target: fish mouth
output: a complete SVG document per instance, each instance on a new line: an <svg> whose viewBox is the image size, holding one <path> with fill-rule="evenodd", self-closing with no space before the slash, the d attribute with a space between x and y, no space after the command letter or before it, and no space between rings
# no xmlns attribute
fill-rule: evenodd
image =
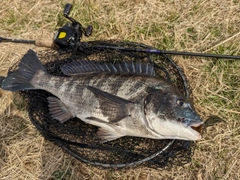
<svg viewBox="0 0 240 180"><path fill-rule="evenodd" d="M196 131L200 133L201 133L201 131L203 127L203 122L199 122L201 123L194 123L190 125L190 129L191 128Z"/></svg>
<svg viewBox="0 0 240 180"><path fill-rule="evenodd" d="M188 129L197 137L196 141L197 140L201 139L201 134L203 127L203 122L192 122L194 123L190 123L192 124L188 126Z"/></svg>
<svg viewBox="0 0 240 180"><path fill-rule="evenodd" d="M203 125L204 122L200 120L195 120L182 118L178 118L178 121L184 124L185 124L185 126L189 127L194 130L200 133L201 133L201 132Z"/></svg>
<svg viewBox="0 0 240 180"><path fill-rule="evenodd" d="M203 128L203 124L204 122L199 119L188 119L181 117L177 119L179 120L178 121L184 124L184 125L191 133L193 135L192 140L200 140L201 138L201 133Z"/></svg>

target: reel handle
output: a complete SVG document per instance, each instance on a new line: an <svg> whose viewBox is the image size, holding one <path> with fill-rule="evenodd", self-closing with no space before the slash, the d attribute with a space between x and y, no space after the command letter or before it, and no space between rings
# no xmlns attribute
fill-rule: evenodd
<svg viewBox="0 0 240 180"><path fill-rule="evenodd" d="M67 16L69 15L72 8L72 4L68 3L67 3L64 8L64 9L63 13L65 17L69 17Z"/></svg>

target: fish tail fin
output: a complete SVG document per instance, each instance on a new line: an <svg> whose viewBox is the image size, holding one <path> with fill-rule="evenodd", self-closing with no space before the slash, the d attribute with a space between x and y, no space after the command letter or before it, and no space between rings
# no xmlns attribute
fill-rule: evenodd
<svg viewBox="0 0 240 180"><path fill-rule="evenodd" d="M31 81L35 74L39 71L46 71L39 59L34 51L30 49L23 57L20 62L18 66L18 69L13 72L9 72L8 76L2 80L1 87L2 89L10 91L16 91L21 90L34 89L34 87L31 83Z"/></svg>

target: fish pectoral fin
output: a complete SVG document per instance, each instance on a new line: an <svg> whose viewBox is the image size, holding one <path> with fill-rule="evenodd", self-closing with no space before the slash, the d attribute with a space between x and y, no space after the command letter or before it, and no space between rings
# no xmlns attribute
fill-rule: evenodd
<svg viewBox="0 0 240 180"><path fill-rule="evenodd" d="M73 116L69 110L69 109L62 101L55 97L48 97L47 99L49 104L49 108L50 114L53 119L56 119L62 123L63 123L73 117Z"/></svg>
<svg viewBox="0 0 240 180"><path fill-rule="evenodd" d="M99 108L102 112L103 116L105 116L109 122L117 122L128 116L130 116L129 110L130 109L128 108L135 104L134 103L130 101L126 100L122 98L111 94L103 91L94 87L90 86L86 87L93 93L98 100L100 105Z"/></svg>
<svg viewBox="0 0 240 180"><path fill-rule="evenodd" d="M112 128L108 127L110 128L105 129L107 128L99 128L98 132L97 133L98 137L101 138L103 143L105 142L114 140L121 137L125 136L125 134L121 134L118 132L113 128Z"/></svg>

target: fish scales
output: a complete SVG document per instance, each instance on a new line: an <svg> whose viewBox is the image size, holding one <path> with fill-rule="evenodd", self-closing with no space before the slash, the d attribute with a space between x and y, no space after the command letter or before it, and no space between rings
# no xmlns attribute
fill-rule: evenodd
<svg viewBox="0 0 240 180"><path fill-rule="evenodd" d="M88 90L86 88L88 85L97 87L102 90L126 99L131 99L142 96L146 94L145 89L147 87L156 85L157 82L155 78L148 78L147 86L145 84L147 77L140 77L124 75L120 76L103 73L101 74L83 75L79 77L74 76L72 77L50 77L48 73L40 75L35 75L46 82L44 86L41 81L35 81L34 86L36 87L40 87L54 94L62 100L66 104L70 107L71 114L80 118L83 119L87 116L95 116L100 117L103 119L107 119L102 111L99 103L95 96ZM137 130L137 122L132 121L127 121L129 128L133 122L134 122ZM143 129L141 125L138 125L138 129L139 128ZM131 90L132 87L137 87L133 90L135 91ZM139 90L140 84L143 88ZM46 81L49 77L50 81ZM138 95L141 94L141 96Z"/></svg>
<svg viewBox="0 0 240 180"><path fill-rule="evenodd" d="M113 93L117 94L116 93L118 89L123 83L123 81L122 81L120 76L113 76L109 77L109 75L104 73L100 73L100 74L98 73L96 77L91 79L90 82L89 86L100 87L104 88L104 90L109 92Z"/></svg>
<svg viewBox="0 0 240 180"><path fill-rule="evenodd" d="M88 86L93 86L98 88L109 93L113 94L126 99L132 99L136 98L139 94L144 92L147 86L153 86L157 84L154 78L152 81L149 78L147 85L144 84L146 77L122 76L112 75L101 73L103 74L96 74L90 76L88 75L83 75L79 77L74 76L72 77L52 77L48 74L36 75L39 80L33 79L33 85L38 88L40 87L57 96L64 102L67 101L67 103L71 102L79 105L83 104L83 100L90 102L98 101L92 93L88 90L83 90ZM73 109L75 109L75 105L73 105ZM83 107L81 105L78 109ZM93 104L95 103L90 103Z"/></svg>
<svg viewBox="0 0 240 180"><path fill-rule="evenodd" d="M41 89L52 93L55 97L51 96L47 98L49 106L49 111L52 117L63 123L74 116L86 122L99 127L98 135L103 141L110 141L125 136L133 136L157 139L171 139L194 140L199 140L202 136L193 127L201 126L203 122L197 114L192 104L177 89L173 84L155 76L154 65L149 63L129 62L119 62L116 64L96 64L86 61L72 63L64 65L61 69L68 77L53 76L47 73L33 50L29 50L23 57L16 71L9 73L7 77L1 80L1 86L3 90L13 91L35 89Z"/></svg>

